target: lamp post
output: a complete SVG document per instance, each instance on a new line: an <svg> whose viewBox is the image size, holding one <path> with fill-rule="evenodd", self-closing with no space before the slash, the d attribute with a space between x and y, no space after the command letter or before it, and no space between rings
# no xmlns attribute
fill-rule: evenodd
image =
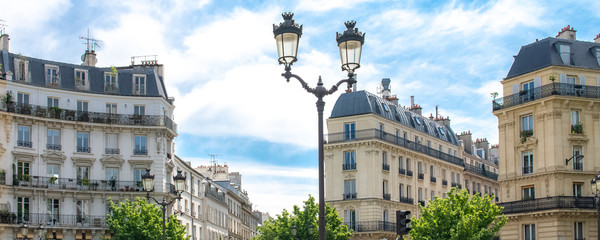
<svg viewBox="0 0 600 240"><path fill-rule="evenodd" d="M598 240L600 240L600 195L599 197L600 191L600 174L598 174L591 180L592 192L595 196L595 204L597 209L598 219L597 229L598 233Z"/></svg>
<svg viewBox="0 0 600 240"><path fill-rule="evenodd" d="M325 216L324 193L324 158L323 147L324 143L323 130L323 113L325 103L322 98L337 91L339 86L343 83L346 82L349 90L356 81L354 78L354 71L360 67L360 60L362 47L364 43L364 33L359 32L355 27L356 21L349 21L345 22L346 30L342 33L336 33L336 39L340 53L342 70L348 72L348 78L339 81L328 90L323 85L321 77L319 76L317 87L312 88L299 76L291 73L291 67L293 63L297 61L297 53L299 40L302 34L302 25L299 25L292 19L294 14L288 12L282 14L284 21L278 25L273 24L273 31L277 45L279 64L285 65L285 72L281 75L289 82L291 77L297 79L305 90L318 98L316 103L318 115L318 139L319 191L319 222L318 226L319 236L319 240L325 240Z"/></svg>
<svg viewBox="0 0 600 240"><path fill-rule="evenodd" d="M22 224L24 225L20 226L20 229L22 237L23 240L27 240L28 230L28 225L26 224Z"/></svg>
<svg viewBox="0 0 600 240"><path fill-rule="evenodd" d="M182 176L182 171L177 171L177 175L173 177L177 194L177 197L172 199L168 202L163 196L163 201L158 201L155 197L150 196L150 192L154 190L154 175L150 175L150 169L146 169L146 173L142 177L143 183L143 187L144 191L148 194L146 196L147 200L151 199L155 201L155 203L162 207L163 221L163 226L162 230L163 240L166 240L166 234L165 230L166 226L166 207L172 204L176 200L181 199L181 193L184 189L185 185L185 181L186 177Z"/></svg>

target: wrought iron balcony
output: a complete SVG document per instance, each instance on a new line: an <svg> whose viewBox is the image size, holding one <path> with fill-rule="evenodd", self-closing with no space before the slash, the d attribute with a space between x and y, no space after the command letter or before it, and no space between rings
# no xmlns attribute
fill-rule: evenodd
<svg viewBox="0 0 600 240"><path fill-rule="evenodd" d="M425 179L424 178L424 173L419 173L418 175L418 179L421 180Z"/></svg>
<svg viewBox="0 0 600 240"><path fill-rule="evenodd" d="M118 148L105 148L105 154L110 155L116 155L120 154L120 149Z"/></svg>
<svg viewBox="0 0 600 240"><path fill-rule="evenodd" d="M344 193L343 196L343 200L348 200L355 199L357 198L357 194L355 193Z"/></svg>
<svg viewBox="0 0 600 240"><path fill-rule="evenodd" d="M432 183L436 183L437 180L436 177L430 177L430 182Z"/></svg>
<svg viewBox="0 0 600 240"><path fill-rule="evenodd" d="M355 170L356 168L356 163L352 163L348 164L343 164L343 170Z"/></svg>
<svg viewBox="0 0 600 240"><path fill-rule="evenodd" d="M148 152L146 148L134 148L134 155L148 155Z"/></svg>
<svg viewBox="0 0 600 240"><path fill-rule="evenodd" d="M22 225L24 224L32 226L37 226L41 225L51 227L73 227L96 228L107 228L106 219L106 215L71 215L57 214L12 212L10 213L0 213L0 224L17 224Z"/></svg>
<svg viewBox="0 0 600 240"><path fill-rule="evenodd" d="M383 193L383 199L386 200L390 200L391 199L391 195L388 193Z"/></svg>
<svg viewBox="0 0 600 240"><path fill-rule="evenodd" d="M406 174L406 170L401 168L399 168L399 174L405 175Z"/></svg>
<svg viewBox="0 0 600 240"><path fill-rule="evenodd" d="M53 150L60 151L62 149L62 145L58 144L46 144L46 149L49 150Z"/></svg>
<svg viewBox="0 0 600 240"><path fill-rule="evenodd" d="M13 186L52 189L74 190L83 191L94 191L103 192L107 191L128 192L143 192L142 183L141 181L128 181L106 180L92 180L88 179L66 178L22 175L20 176L14 176L13 181Z"/></svg>
<svg viewBox="0 0 600 240"><path fill-rule="evenodd" d="M458 183L454 182L451 182L451 187L458 187Z"/></svg>
<svg viewBox="0 0 600 240"><path fill-rule="evenodd" d="M419 205L424 206L425 206L425 201L423 200L419 200L418 203Z"/></svg>
<svg viewBox="0 0 600 240"><path fill-rule="evenodd" d="M26 141L18 140L17 142L17 146L21 147L25 147L30 148L32 147L32 142L30 141Z"/></svg>
<svg viewBox="0 0 600 240"><path fill-rule="evenodd" d="M400 197L399 202L410 204L414 204L414 199L407 197Z"/></svg>
<svg viewBox="0 0 600 240"><path fill-rule="evenodd" d="M76 148L77 152L84 153L89 153L91 152L91 148L88 146L77 146Z"/></svg>
<svg viewBox="0 0 600 240"><path fill-rule="evenodd" d="M413 171L409 170L407 170L406 173L407 176L411 176L412 178L413 175Z"/></svg>
<svg viewBox="0 0 600 240"><path fill-rule="evenodd" d="M565 96L570 96L588 98L600 98L600 88L596 86L582 85L563 83L551 83L532 89L534 90L525 91L506 96L492 101L493 111L499 110L536 100L554 95Z"/></svg>
<svg viewBox="0 0 600 240"><path fill-rule="evenodd" d="M469 164L465 164L464 170L469 172L474 173L481 176L492 179L493 180L497 180L498 178L498 174L491 172L482 167L480 168Z"/></svg>
<svg viewBox="0 0 600 240"><path fill-rule="evenodd" d="M573 165L573 169L579 171L583 171L583 163L581 162L574 162Z"/></svg>
<svg viewBox="0 0 600 240"><path fill-rule="evenodd" d="M382 164L382 170L387 171L389 171L390 167L390 165L388 164Z"/></svg>
<svg viewBox="0 0 600 240"><path fill-rule="evenodd" d="M130 125L153 126L163 126L177 133L177 125L169 117L161 115L144 115L122 114L113 114L97 112L80 111L65 109L54 107L49 107L27 104L1 102L0 105L0 111L9 112L37 117L58 119L60 120L86 122L105 124Z"/></svg>
<svg viewBox="0 0 600 240"><path fill-rule="evenodd" d="M553 197L549 197L527 200L499 203L496 205L504 207L503 212L506 214L540 211L554 209L596 209L594 197L586 197L564 196L557 196Z"/></svg>
<svg viewBox="0 0 600 240"><path fill-rule="evenodd" d="M367 129L365 130L355 131L352 137L346 138L348 134L343 132L339 133L332 133L327 135L327 140L328 144L356 141L366 140L371 139L377 139L399 146L422 153L435 158L454 164L461 166L464 166L463 160L460 158L451 155L412 141L406 139L400 136L396 136L393 134L384 132L378 129Z"/></svg>
<svg viewBox="0 0 600 240"><path fill-rule="evenodd" d="M442 184L443 186L447 186L448 185L448 181L444 179L443 181L442 179Z"/></svg>
<svg viewBox="0 0 600 240"><path fill-rule="evenodd" d="M384 221L359 221L357 222L343 222L344 225L348 226L348 228L353 230L355 232L375 232L379 231L390 232L395 232L396 230L396 223L392 222Z"/></svg>
<svg viewBox="0 0 600 240"><path fill-rule="evenodd" d="M522 171L523 175L528 174L532 174L533 172L533 166L526 166L522 168Z"/></svg>

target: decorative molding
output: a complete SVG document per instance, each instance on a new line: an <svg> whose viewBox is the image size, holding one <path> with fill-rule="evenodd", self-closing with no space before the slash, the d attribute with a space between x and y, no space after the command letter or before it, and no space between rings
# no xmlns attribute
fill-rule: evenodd
<svg viewBox="0 0 600 240"><path fill-rule="evenodd" d="M83 157L71 157L72 162L73 160L74 165L82 165L91 166L95 162L95 158Z"/></svg>
<svg viewBox="0 0 600 240"><path fill-rule="evenodd" d="M153 162L153 160L149 159L130 159L126 161L134 168L134 166L142 166L147 169L150 168Z"/></svg>
<svg viewBox="0 0 600 240"><path fill-rule="evenodd" d="M125 161L125 159L123 159L121 155L103 155L102 159L101 157L100 160L100 161L104 167L115 166L121 167L122 165Z"/></svg>
<svg viewBox="0 0 600 240"><path fill-rule="evenodd" d="M519 143L515 145L515 151L518 152L528 149L533 149L537 146L538 140L532 136L530 137L528 137L526 141L524 143L520 143L520 139L519 142Z"/></svg>
<svg viewBox="0 0 600 240"><path fill-rule="evenodd" d="M551 112L544 114L543 115L545 119L545 120L560 119L562 118L562 113L558 111L553 111L555 112Z"/></svg>
<svg viewBox="0 0 600 240"><path fill-rule="evenodd" d="M16 161L26 161L33 162L34 160L37 155L33 153L27 152L17 151L13 150L12 153L15 160Z"/></svg>
<svg viewBox="0 0 600 240"><path fill-rule="evenodd" d="M348 173L344 174L344 179L356 179L355 175L351 173Z"/></svg>
<svg viewBox="0 0 600 240"><path fill-rule="evenodd" d="M567 138L570 144L575 145L581 145L586 144L589 140L589 138L584 134L576 134L570 133Z"/></svg>
<svg viewBox="0 0 600 240"><path fill-rule="evenodd" d="M65 152L60 151L44 150L44 153L40 155L45 162L63 164L64 162L64 160L68 157L63 153Z"/></svg>
<svg viewBox="0 0 600 240"><path fill-rule="evenodd" d="M174 161L170 159L171 160L169 160L165 162L165 166L167 170L167 173L173 172L173 170L175 167Z"/></svg>

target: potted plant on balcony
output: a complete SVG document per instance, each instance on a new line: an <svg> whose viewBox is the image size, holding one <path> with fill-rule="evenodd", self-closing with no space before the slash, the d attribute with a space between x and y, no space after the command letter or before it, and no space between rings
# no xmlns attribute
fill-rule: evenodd
<svg viewBox="0 0 600 240"><path fill-rule="evenodd" d="M54 177L50 177L48 180L48 183L51 184L57 184L57 182L58 178L53 176Z"/></svg>
<svg viewBox="0 0 600 240"><path fill-rule="evenodd" d="M59 119L62 111L62 109L58 107L51 107L47 110L49 110L50 116L50 117Z"/></svg>
<svg viewBox="0 0 600 240"><path fill-rule="evenodd" d="M109 181L109 185L110 185L112 191L115 191L116 189L116 179L113 175Z"/></svg>
<svg viewBox="0 0 600 240"><path fill-rule="evenodd" d="M13 97L11 92L7 91L5 95L1 97L3 101L2 101L5 105L8 112L14 112L14 106Z"/></svg>
<svg viewBox="0 0 600 240"><path fill-rule="evenodd" d="M521 143L525 143L527 140L527 138L533 136L533 130L525 130L521 131L520 135L521 139Z"/></svg>
<svg viewBox="0 0 600 240"><path fill-rule="evenodd" d="M571 125L571 133L574 134L583 134L583 124L579 122L577 124L573 125Z"/></svg>

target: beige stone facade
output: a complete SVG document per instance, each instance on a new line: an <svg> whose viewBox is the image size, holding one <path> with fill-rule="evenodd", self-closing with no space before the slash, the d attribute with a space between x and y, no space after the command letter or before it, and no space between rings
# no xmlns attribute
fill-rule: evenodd
<svg viewBox="0 0 600 240"><path fill-rule="evenodd" d="M493 114L498 118L499 140L499 179L501 190L499 197L509 222L501 229L501 239L596 239L597 216L591 191L590 181L600 169L600 164L597 160L600 147L600 103L598 87L600 83L600 60L597 56L598 43L576 41L572 39L563 39L562 35L575 36L573 29L565 29L555 38L548 38L522 47L507 77L502 82L504 93L503 98L495 100ZM576 154L585 155L582 159L570 159Z"/></svg>

